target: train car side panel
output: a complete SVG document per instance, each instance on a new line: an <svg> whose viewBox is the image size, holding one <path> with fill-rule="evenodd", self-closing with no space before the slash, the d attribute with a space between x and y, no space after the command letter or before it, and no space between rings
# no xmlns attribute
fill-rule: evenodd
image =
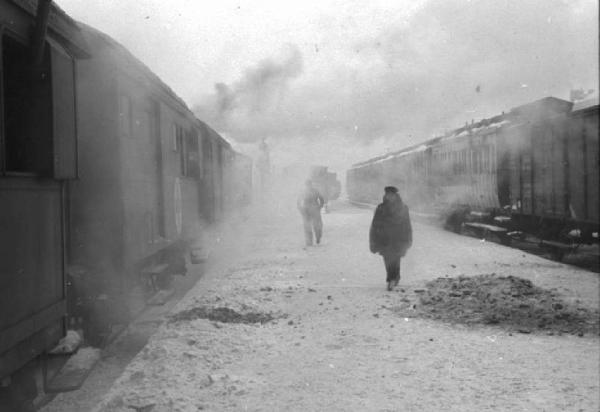
<svg viewBox="0 0 600 412"><path fill-rule="evenodd" d="M122 270L123 260L123 224L124 214L122 198L121 167L118 154L121 149L121 142L119 138L119 106L110 102L118 102L118 92L114 69L103 56L104 51L98 44L98 39L86 35L86 40L97 52L93 59L79 62L77 70L78 138L78 171L79 179L69 183L70 204L69 209L69 261L72 266L76 266L88 273L85 281L89 288L97 288L99 284L110 284L113 280L117 281Z"/></svg>
<svg viewBox="0 0 600 412"><path fill-rule="evenodd" d="M598 195L599 189L598 173L600 173L598 167L598 106L577 112L573 114L569 132L568 156L570 171L569 170L570 203L571 211L576 219L587 221L598 222L599 218L597 205L599 201Z"/></svg>
<svg viewBox="0 0 600 412"><path fill-rule="evenodd" d="M64 291L62 211L63 203L60 184L51 181L41 182L34 179L22 178L7 180L0 178L0 289L3 295L0 304L0 376L5 376L24 364L32 355L25 350L17 351L17 359L10 355L10 350L20 345L30 346L29 337L54 323L54 341L47 339L38 347L44 348L56 341L62 335L62 318L66 311Z"/></svg>
<svg viewBox="0 0 600 412"><path fill-rule="evenodd" d="M582 119L584 123L584 134L586 139L585 156L587 179L587 214L585 218L588 221L597 222L600 220L599 213L599 206L600 202L599 195L600 185L599 178L600 180L599 139L599 131L598 105L594 110L592 110Z"/></svg>
<svg viewBox="0 0 600 412"><path fill-rule="evenodd" d="M1 66L0 108L2 112L2 125L0 134L0 379L11 375L42 352L53 346L64 333L64 317L66 313L65 288L66 184L64 180L75 177L74 155L76 151L73 72L73 56L85 57L84 46L75 23L54 6L49 5L47 18L36 19L36 4L32 2L1 0L0 4ZM43 21L48 21L48 30L44 27L45 38L40 39L41 50L36 48L37 42L32 41L31 28ZM32 59L32 55L38 55L40 61Z"/></svg>

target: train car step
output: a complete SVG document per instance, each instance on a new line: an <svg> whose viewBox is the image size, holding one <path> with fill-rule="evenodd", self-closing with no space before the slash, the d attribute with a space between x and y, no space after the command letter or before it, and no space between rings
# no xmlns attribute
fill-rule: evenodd
<svg viewBox="0 0 600 412"><path fill-rule="evenodd" d="M169 265L165 263L159 264L144 268L141 272L142 277L144 277L153 291L159 291L158 282L159 278L163 276L168 276Z"/></svg>
<svg viewBox="0 0 600 412"><path fill-rule="evenodd" d="M488 233L494 233L499 239L502 244L506 245L510 244L511 238L507 233L509 231L505 228L501 227L482 223L472 222L467 222L463 225L469 228L474 229L485 239Z"/></svg>
<svg viewBox="0 0 600 412"><path fill-rule="evenodd" d="M153 306L161 306L165 304L171 297L174 293L174 289L162 289L155 293L149 300L148 298L147 304Z"/></svg>
<svg viewBox="0 0 600 412"><path fill-rule="evenodd" d="M68 360L54 376L48 380L44 379L44 392L49 393L58 393L76 390L80 388L100 358L100 349L91 347L86 347L79 350L72 356Z"/></svg>
<svg viewBox="0 0 600 412"><path fill-rule="evenodd" d="M466 222L465 225L473 228L490 231L490 232L503 233L507 232L507 229L502 227L487 224L472 222Z"/></svg>

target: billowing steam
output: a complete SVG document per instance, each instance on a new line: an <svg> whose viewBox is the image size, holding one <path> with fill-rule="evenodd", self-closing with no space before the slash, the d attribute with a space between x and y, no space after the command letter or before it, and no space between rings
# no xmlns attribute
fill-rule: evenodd
<svg viewBox="0 0 600 412"><path fill-rule="evenodd" d="M569 90L580 87L598 89L598 49L597 4L588 0L532 0L512 4L490 0L426 0L408 16L389 10L379 21L363 19L349 6L337 15L327 15L327 23L308 27L320 34L313 37L318 43L302 41L286 46L280 55L252 64L235 83L215 85L215 90L195 107L196 114L230 139L238 142L255 143L266 138L273 153L273 162L286 158L284 165L297 162L326 164L339 171L350 164L387 151L399 149L461 126L466 122L476 121L547 96L569 99Z"/></svg>
<svg viewBox="0 0 600 412"><path fill-rule="evenodd" d="M195 112L222 133L233 134L238 141L253 141L266 137L256 132L259 128L257 123L267 114L277 111L286 96L291 81L303 72L303 61L301 52L297 46L288 44L277 57L262 60L257 64L246 69L241 79L230 85L223 83L215 84L214 94L207 96L204 101L193 108ZM256 127L251 127L252 121Z"/></svg>

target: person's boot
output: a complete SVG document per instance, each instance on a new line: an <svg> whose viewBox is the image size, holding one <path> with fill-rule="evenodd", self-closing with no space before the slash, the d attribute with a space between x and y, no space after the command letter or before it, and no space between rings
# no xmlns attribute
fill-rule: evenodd
<svg viewBox="0 0 600 412"><path fill-rule="evenodd" d="M392 291L394 287L394 282L395 281L391 280L387 282L387 289L388 291Z"/></svg>

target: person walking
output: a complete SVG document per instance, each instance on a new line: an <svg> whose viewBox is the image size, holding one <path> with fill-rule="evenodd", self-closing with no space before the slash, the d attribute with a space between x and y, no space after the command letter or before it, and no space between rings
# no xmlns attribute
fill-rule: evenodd
<svg viewBox="0 0 600 412"><path fill-rule="evenodd" d="M400 277L400 261L412 244L412 230L408 207L403 202L396 187L388 186L384 190L383 202L377 206L374 214L369 233L370 249L371 253L379 253L383 258L387 274L386 280L388 290L392 290L399 283Z"/></svg>
<svg viewBox="0 0 600 412"><path fill-rule="evenodd" d="M324 204L324 200L318 190L314 188L311 180L306 180L305 189L298 198L297 202L297 206L302 216L305 236L305 242L306 246L312 246L313 242L313 231L316 243L319 244L321 240L323 226L320 211Z"/></svg>

